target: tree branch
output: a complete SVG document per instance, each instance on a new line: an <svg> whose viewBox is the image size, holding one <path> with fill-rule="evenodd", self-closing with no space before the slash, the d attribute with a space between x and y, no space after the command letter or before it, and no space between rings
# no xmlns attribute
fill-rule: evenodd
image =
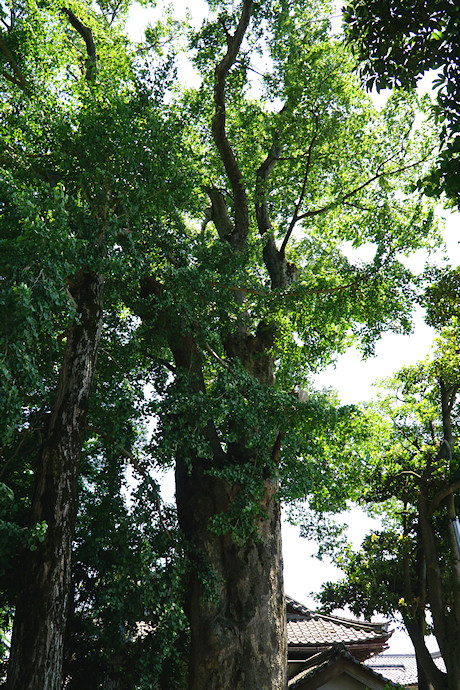
<svg viewBox="0 0 460 690"><path fill-rule="evenodd" d="M0 74L7 80L11 83L21 88L23 88L23 86L19 81L2 69L1 71L0 69Z"/></svg>
<svg viewBox="0 0 460 690"><path fill-rule="evenodd" d="M405 432L403 427L398 425L399 424L395 423L395 426L397 430L410 445L416 448L417 451L420 452L420 445L417 439L418 438L413 439ZM411 461L415 456L414 454L411 458Z"/></svg>
<svg viewBox="0 0 460 690"><path fill-rule="evenodd" d="M431 500L430 505L430 509L428 513L429 516L432 516L444 499L448 496L455 493L460 490L460 479L442 490Z"/></svg>
<svg viewBox="0 0 460 690"><path fill-rule="evenodd" d="M11 462L18 456L19 452L25 441L28 435L37 429L27 429L23 437L20 441L16 449L10 457L6 460L4 464L0 470L0 479L1 479Z"/></svg>
<svg viewBox="0 0 460 690"><path fill-rule="evenodd" d="M449 636L448 626L445 614L445 604L442 581L441 571L438 553L432 525L429 518L427 500L422 490L417 498L418 519L420 530L420 534L426 560L427 576L427 594L433 619L434 631L443 657L448 652L449 646L448 640Z"/></svg>
<svg viewBox="0 0 460 690"><path fill-rule="evenodd" d="M419 481L421 481L422 477L417 473L413 471L409 470L405 471L403 471L399 472L396 476L397 477L406 475L413 476Z"/></svg>
<svg viewBox="0 0 460 690"><path fill-rule="evenodd" d="M355 203L348 201L344 201L343 204L352 208L355 208L359 210L368 212L372 212L376 209L369 207L365 206L356 202Z"/></svg>
<svg viewBox="0 0 460 690"><path fill-rule="evenodd" d="M110 20L108 20L109 26L111 26L117 17L117 16L119 12L120 8L122 8L123 2L122 0L119 0L113 10L112 9Z"/></svg>
<svg viewBox="0 0 460 690"><path fill-rule="evenodd" d="M231 368L228 363L224 360L212 349L208 343L205 343L205 348L216 362L221 366L227 370L231 372Z"/></svg>
<svg viewBox="0 0 460 690"><path fill-rule="evenodd" d="M456 393L456 387L448 387L442 379L440 379L441 404L442 418L443 432L444 440L448 447L449 452L451 455L451 449L454 444L451 420L451 412Z"/></svg>
<svg viewBox="0 0 460 690"><path fill-rule="evenodd" d="M205 190L211 202L211 209L207 217L207 220L211 220L214 224L219 236L221 240L231 237L234 227L228 213L227 205L223 195L215 186L211 187L205 187Z"/></svg>
<svg viewBox="0 0 460 690"><path fill-rule="evenodd" d="M409 602L413 600L413 594L410 574L409 557L409 553L407 548L403 548L403 564L404 582L405 596ZM403 515L403 534L406 539L408 535L408 529L407 510L409 504L405 503Z"/></svg>
<svg viewBox="0 0 460 690"><path fill-rule="evenodd" d="M164 358L158 357L149 353L145 352L145 356L153 361L158 363L168 369L171 373L176 374L177 370L175 366L174 366Z"/></svg>
<svg viewBox="0 0 460 690"><path fill-rule="evenodd" d="M244 246L249 229L249 217L247 196L240 169L231 145L227 137L225 125L226 119L225 84L227 74L235 62L251 17L253 0L244 0L238 25L234 34L230 35L225 27L227 47L227 52L215 69L214 98L215 111L212 123L212 129L213 137L226 171L232 189L235 213L235 228L228 239L235 249L241 250Z"/></svg>
<svg viewBox="0 0 460 690"><path fill-rule="evenodd" d="M435 444L436 442L436 437L434 425L432 419L430 419L429 422L431 435L432 443Z"/></svg>
<svg viewBox="0 0 460 690"><path fill-rule="evenodd" d="M445 687L447 679L447 675L438 669L431 655L426 646L423 632L420 630L417 619L411 616L405 610L401 611L405 625L415 649L417 657L420 661L427 677L434 683L437 688Z"/></svg>
<svg viewBox="0 0 460 690"><path fill-rule="evenodd" d="M301 191L291 222L284 238L279 253L284 254L287 244L299 217L299 211L304 198L311 164L311 159L313 150L319 131L319 118L317 114L313 112L313 116L315 119L315 130L307 152L307 159L305 172Z"/></svg>
<svg viewBox="0 0 460 690"><path fill-rule="evenodd" d="M93 37L92 30L81 22L75 14L68 8L63 7L62 10L64 14L68 17L70 23L73 27L80 35L85 42L87 55L86 66L86 71L85 78L88 83L94 83L96 76L96 60L97 62L96 48Z"/></svg>
<svg viewBox="0 0 460 690"><path fill-rule="evenodd" d="M459 384L455 384L451 387L450 392L450 397L448 403L448 409L449 413L451 413L456 400L459 389Z"/></svg>
<svg viewBox="0 0 460 690"><path fill-rule="evenodd" d="M259 234L262 236L266 232L271 229L271 224L268 211L268 207L266 199L266 183L268 178L276 163L280 160L281 148L278 144L279 132L276 132L274 139L273 144L265 160L256 171L255 211Z"/></svg>
<svg viewBox="0 0 460 690"><path fill-rule="evenodd" d="M453 601L453 609L456 621L460 621L460 559L459 546L455 530L457 519L455 508L454 495L452 491L447 498L447 510L448 524L447 528L450 551L450 560L452 579ZM457 645L458 647L459 627L457 624L456 629L451 632L457 636Z"/></svg>
<svg viewBox="0 0 460 690"><path fill-rule="evenodd" d="M277 436L272 448L271 455L271 459L274 464L278 465L281 452L283 437L284 439L285 433L283 432L278 432Z"/></svg>
<svg viewBox="0 0 460 690"><path fill-rule="evenodd" d="M16 78L16 79L8 75L2 70L2 74L10 81L20 87L26 94L30 95L30 87L24 76L19 68L15 59L4 40L0 32L0 50L2 51L11 67Z"/></svg>
<svg viewBox="0 0 460 690"><path fill-rule="evenodd" d="M0 163L14 166L31 173L34 177L47 183L53 186L55 186L59 180L59 176L54 171L45 169L40 170L35 166L30 164L28 160L23 160L20 153L19 154L7 143L0 137L0 143L3 147L3 155L0 154Z"/></svg>
<svg viewBox="0 0 460 690"><path fill-rule="evenodd" d="M297 222L306 218L313 217L327 212L341 204L380 178L392 176L413 168L424 162L429 158L429 153L426 156L415 162L387 172L384 171L377 173L361 184L323 207L309 211L297 216Z"/></svg>
<svg viewBox="0 0 460 690"><path fill-rule="evenodd" d="M282 150L278 143L281 129L275 132L272 146L266 158L256 171L255 211L259 234L263 236L270 231L263 250L264 263L270 276L272 288L284 289L290 286L298 277L297 267L292 263L286 260L284 251L278 251L274 234L271 230L271 224L266 196L266 186L267 180L276 163L280 160ZM280 114L285 110L286 105L280 110Z"/></svg>

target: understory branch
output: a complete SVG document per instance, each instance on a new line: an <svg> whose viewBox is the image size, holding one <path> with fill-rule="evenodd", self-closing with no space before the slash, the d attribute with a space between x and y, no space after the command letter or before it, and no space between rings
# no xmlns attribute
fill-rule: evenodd
<svg viewBox="0 0 460 690"><path fill-rule="evenodd" d="M15 78L2 71L3 76L13 83L20 87L25 93L30 94L30 87L18 65L16 60L0 33L0 49L6 58L15 76Z"/></svg>
<svg viewBox="0 0 460 690"><path fill-rule="evenodd" d="M123 457L125 457L134 468L150 485L153 488L155 496L155 502L160 522L169 539L172 540L170 533L164 522L161 506L161 498L157 487L152 479L146 471L141 467L133 454L123 447L117 446L120 453ZM86 425L86 429L112 444L117 445L116 439L103 430L92 425Z"/></svg>

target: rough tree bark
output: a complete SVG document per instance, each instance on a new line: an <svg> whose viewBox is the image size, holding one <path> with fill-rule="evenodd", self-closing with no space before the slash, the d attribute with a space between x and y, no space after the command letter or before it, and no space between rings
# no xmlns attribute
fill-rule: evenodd
<svg viewBox="0 0 460 690"><path fill-rule="evenodd" d="M229 511L238 487L219 477L211 476L206 472L214 466L217 470L227 463L232 464L249 460L243 442L237 443L224 454L220 446L214 426L210 421L205 433L214 451L213 463L199 458L188 459L177 457L176 462L176 494L179 522L188 544L191 563L186 608L191 628L191 646L189 666L189 687L194 690L216 690L252 688L269 689L284 688L286 683L285 669L287 660L284 593L282 583L281 537L279 504L276 498L277 482L276 477L266 477L262 502L266 517L259 520L257 536L239 544L229 534L217 535L209 529L209 522L215 516ZM189 371L191 390L204 390L199 354L191 335L176 334L168 339L177 366ZM200 562L213 569L212 595L207 592L200 573ZM266 358L266 379L271 376L272 364L270 358ZM274 446L274 453L279 452L279 443Z"/></svg>
<svg viewBox="0 0 460 690"><path fill-rule="evenodd" d="M264 501L268 517L259 522L259 540L250 537L244 544L237 544L230 535L219 536L209 531L207 523L215 515L229 510L234 488L220 479L206 475L202 469L206 466L197 459L190 473L185 461L177 458L176 492L180 525L189 544L192 563L186 606L191 628L191 644L189 674L189 688L214 690L259 688L268 690L284 688L286 659L284 597L282 582L279 504L273 495L276 490L276 480L266 480ZM215 590L210 597L193 568L193 557L205 560L213 568Z"/></svg>
<svg viewBox="0 0 460 690"><path fill-rule="evenodd" d="M78 467L90 391L95 369L97 350L102 328L103 278L100 274L82 272L76 279L72 289L79 316L68 331L63 361L53 403L40 446L31 518L33 522L47 522L46 538L35 550L25 552L19 570L20 578L19 593L15 615L7 682L7 690L57 690L61 688L61 680L64 636L70 592L70 559L76 509Z"/></svg>

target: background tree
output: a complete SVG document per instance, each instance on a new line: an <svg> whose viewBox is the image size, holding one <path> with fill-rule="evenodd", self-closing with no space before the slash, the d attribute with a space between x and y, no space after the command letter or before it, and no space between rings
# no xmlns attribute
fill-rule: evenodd
<svg viewBox="0 0 460 690"><path fill-rule="evenodd" d="M452 335L445 332L438 344L436 359L401 370L389 384L392 390L379 404L375 411L368 410L370 427L367 448L361 447L362 486L360 503L382 516L382 529L367 536L357 553L349 547L335 552L334 560L345 572L345 578L336 584L327 583L319 599L326 605L347 605L356 613L371 615L375 612L387 615L401 614L416 651L420 688L454 688L458 686L459 674L457 655L459 632L459 552L456 494L460 488L460 474L457 445L459 370L458 352ZM446 675L436 667L427 649L424 637L430 631L435 635L447 670Z"/></svg>

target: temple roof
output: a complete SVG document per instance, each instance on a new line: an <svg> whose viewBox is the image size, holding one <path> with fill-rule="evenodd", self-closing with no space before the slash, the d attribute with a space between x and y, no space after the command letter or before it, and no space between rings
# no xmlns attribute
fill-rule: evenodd
<svg viewBox="0 0 460 690"><path fill-rule="evenodd" d="M358 661L365 659L372 655L380 652L386 647L386 643L392 633L388 629L388 623L372 623L334 616L311 610L289 597L286 597L287 613L287 628L289 652L300 651L316 653L336 643L343 643Z"/></svg>

